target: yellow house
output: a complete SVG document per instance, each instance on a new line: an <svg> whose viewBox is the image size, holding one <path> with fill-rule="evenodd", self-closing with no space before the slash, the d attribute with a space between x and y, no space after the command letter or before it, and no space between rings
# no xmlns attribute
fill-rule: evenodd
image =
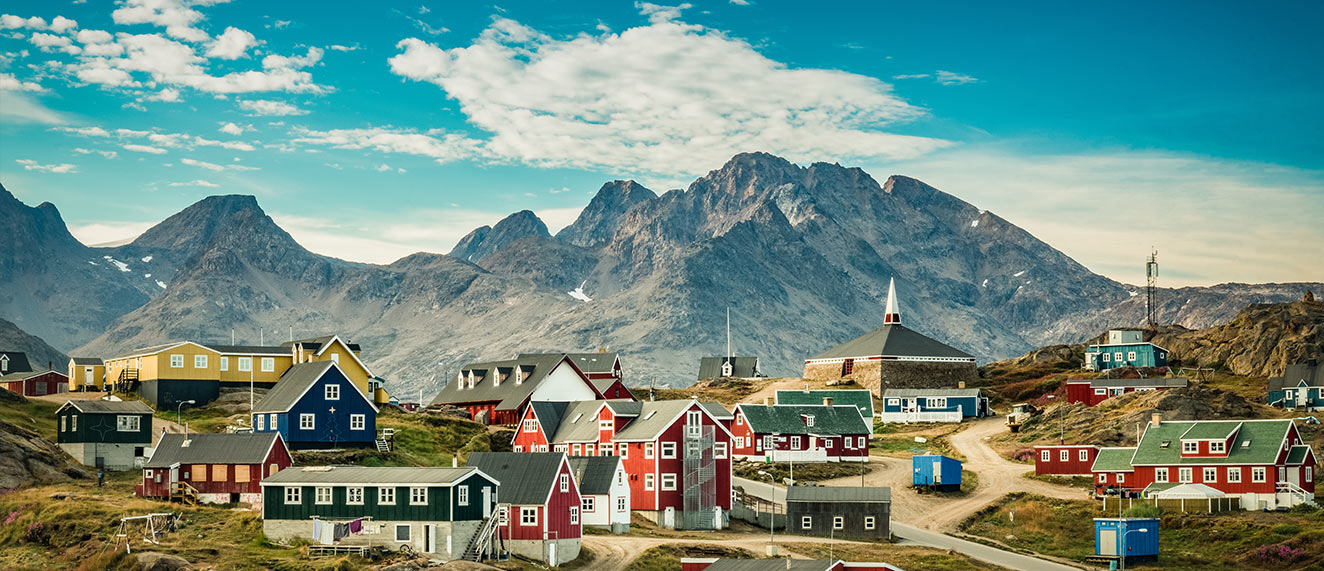
<svg viewBox="0 0 1324 571"><path fill-rule="evenodd" d="M336 362L361 392L380 404L388 401L389 396L359 357L360 349L357 344L347 343L335 335L290 342L277 346L206 345L185 341L143 348L126 355L106 359L104 363L104 380L120 391L135 390L147 400L161 408L170 408L181 404L202 404L217 399L221 387L248 387L269 388L275 385L289 368L298 363L329 360Z"/></svg>
<svg viewBox="0 0 1324 571"><path fill-rule="evenodd" d="M104 389L106 377L106 368L102 359L93 357L72 357L68 364L69 391L100 391Z"/></svg>

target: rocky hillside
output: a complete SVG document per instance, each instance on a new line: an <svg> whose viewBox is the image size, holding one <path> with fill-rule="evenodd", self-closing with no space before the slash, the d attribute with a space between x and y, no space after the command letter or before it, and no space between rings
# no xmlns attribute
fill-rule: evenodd
<svg viewBox="0 0 1324 571"><path fill-rule="evenodd" d="M26 353L30 364L35 370L45 369L48 365L57 370L64 371L69 359L69 357L40 338L27 333L8 320L0 318L0 351L18 351Z"/></svg>
<svg viewBox="0 0 1324 571"><path fill-rule="evenodd" d="M74 478L88 478L91 474L85 469L78 465L53 442L43 437L33 426L39 424L45 425L51 423L49 419L36 420L30 417L34 414L51 415L56 405L45 403L38 408L32 408L27 399L0 388L0 491L13 490L37 484L62 481Z"/></svg>
<svg viewBox="0 0 1324 571"><path fill-rule="evenodd" d="M1200 330L1191 331L1180 328L1164 328L1153 337L1152 342L1168 349L1185 364L1198 364L1202 366L1221 364L1234 374L1245 376L1266 377L1281 374L1286 365L1310 359L1324 357L1324 303L1318 302L1297 301L1288 303L1266 304L1252 304L1239 311L1230 322Z"/></svg>

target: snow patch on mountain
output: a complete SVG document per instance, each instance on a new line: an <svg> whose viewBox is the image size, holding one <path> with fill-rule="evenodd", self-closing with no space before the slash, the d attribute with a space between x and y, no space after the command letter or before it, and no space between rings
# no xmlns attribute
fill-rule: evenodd
<svg viewBox="0 0 1324 571"><path fill-rule="evenodd" d="M123 262L117 260L108 255L102 257L110 263L115 266L122 272L130 272L131 270L127 264Z"/></svg>
<svg viewBox="0 0 1324 571"><path fill-rule="evenodd" d="M577 300L584 302L589 302L593 300L582 290L586 284L586 281L580 284L575 290L568 292L568 295Z"/></svg>

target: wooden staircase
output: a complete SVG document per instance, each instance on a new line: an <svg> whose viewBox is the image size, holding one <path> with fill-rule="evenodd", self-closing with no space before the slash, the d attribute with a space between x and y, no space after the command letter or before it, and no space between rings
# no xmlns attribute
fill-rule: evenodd
<svg viewBox="0 0 1324 571"><path fill-rule="evenodd" d="M390 452L390 447L388 442L383 438L379 438L375 441L376 443L376 447L378 451L383 453Z"/></svg>
<svg viewBox="0 0 1324 571"><path fill-rule="evenodd" d="M170 488L170 500L180 502L191 506L195 506L199 503L197 489L185 482L176 481L171 483Z"/></svg>
<svg viewBox="0 0 1324 571"><path fill-rule="evenodd" d="M1297 485L1290 482L1282 481L1276 483L1276 493L1286 493L1295 500L1297 504L1305 504L1316 505L1314 494L1308 492Z"/></svg>
<svg viewBox="0 0 1324 571"><path fill-rule="evenodd" d="M479 527L462 553L459 559L475 562L481 561L491 538L497 527L497 518L495 513L491 516L483 519Z"/></svg>

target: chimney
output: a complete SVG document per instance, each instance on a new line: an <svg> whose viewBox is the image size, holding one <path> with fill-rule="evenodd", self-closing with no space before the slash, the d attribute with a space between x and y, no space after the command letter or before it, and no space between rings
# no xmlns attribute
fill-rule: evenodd
<svg viewBox="0 0 1324 571"><path fill-rule="evenodd" d="M833 397L828 396L823 398L823 405L827 407L829 407L833 406L833 401L834 403Z"/></svg>
<svg viewBox="0 0 1324 571"><path fill-rule="evenodd" d="M962 389L966 388L966 382L964 381L959 381L958 384L958 388Z"/></svg>
<svg viewBox="0 0 1324 571"><path fill-rule="evenodd" d="M1151 419L1151 426L1156 427L1160 426L1162 418L1161 414L1157 413L1153 413Z"/></svg>
<svg viewBox="0 0 1324 571"><path fill-rule="evenodd" d="M454 468L458 467L458 457L453 455L452 460L452 467Z"/></svg>
<svg viewBox="0 0 1324 571"><path fill-rule="evenodd" d="M773 406L773 398L771 397L765 397L764 400L764 405L767 406Z"/></svg>

